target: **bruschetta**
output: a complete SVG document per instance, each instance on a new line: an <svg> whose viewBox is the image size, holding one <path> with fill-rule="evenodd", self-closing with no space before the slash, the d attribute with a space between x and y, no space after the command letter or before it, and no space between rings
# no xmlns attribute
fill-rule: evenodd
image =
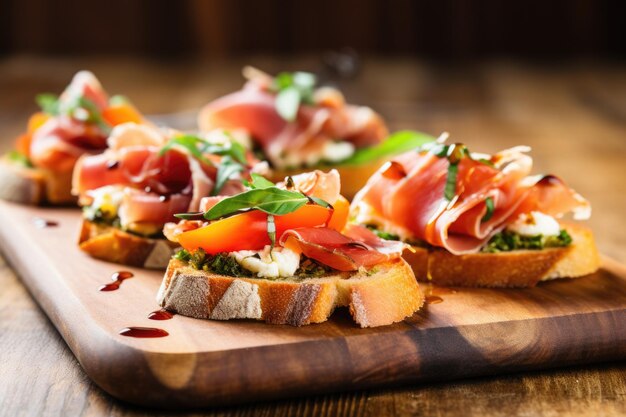
<svg viewBox="0 0 626 417"><path fill-rule="evenodd" d="M255 319L274 324L288 324L298 326L326 321L336 306L348 306L353 319L362 327L374 327L398 322L411 315L420 308L424 300L411 269L401 257L404 243L384 241L365 228L354 226L345 227L348 216L348 201L339 194L339 175L336 170L328 173L317 171L287 178L286 182L276 185L256 174L239 195L204 200L201 212L184 214L182 222L166 226L166 236L183 247L171 260L157 297L160 306L177 313L198 318L219 320L240 319Z"/></svg>
<svg viewBox="0 0 626 417"><path fill-rule="evenodd" d="M531 287L542 281L557 278L571 278L590 274L598 269L600 262L592 232L583 225L563 221L562 217L572 211L576 220L586 220L591 214L590 203L554 175L531 175L532 159L528 154L531 148L520 146L491 155L472 152L463 143L445 144L443 138L398 156L377 171L352 201L351 214L354 222L367 227L382 237L411 244L404 256L411 265L418 279L444 285L502 287Z"/></svg>
<svg viewBox="0 0 626 417"><path fill-rule="evenodd" d="M73 166L81 155L102 152L106 147L106 138L114 126L126 122L140 122L144 119L127 100L120 96L115 96L110 99L94 75L86 70L76 74L70 84L59 97L49 94L42 94L36 98L42 109L29 119L27 131L17 139L13 150L0 158L0 198L24 204L40 204L61 205L75 203L75 197L71 193L71 181Z"/></svg>

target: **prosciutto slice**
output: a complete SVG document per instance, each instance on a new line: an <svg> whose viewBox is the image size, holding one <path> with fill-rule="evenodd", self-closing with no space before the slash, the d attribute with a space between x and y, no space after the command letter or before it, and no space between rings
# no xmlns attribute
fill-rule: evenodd
<svg viewBox="0 0 626 417"><path fill-rule="evenodd" d="M93 190L112 185L119 186L123 191L123 197L119 206L118 214L123 227L146 224L160 226L168 222L175 221L174 214L195 211L200 208L202 199L210 194L214 187L217 174L216 166L200 160L191 155L183 148L171 148L161 155L161 150L171 133L152 126L129 123L115 127L108 140L109 148L100 155L84 155L76 162L73 178L73 193L79 196L81 204L90 204L93 199ZM234 195L244 190L240 181L230 180L220 190L220 195ZM207 158L218 164L221 157L207 154ZM251 164L256 163L256 159L250 158Z"/></svg>
<svg viewBox="0 0 626 417"><path fill-rule="evenodd" d="M297 245L303 254L322 263L340 271L353 271L361 267L372 266L393 259L400 258L401 250L397 251L395 247L385 246L385 242L379 239L375 243L370 236L356 240L329 228L317 227L304 227L285 231L280 239L280 245ZM397 247L396 242L386 242ZM373 242L377 246L370 246Z"/></svg>
<svg viewBox="0 0 626 417"><path fill-rule="evenodd" d="M355 198L352 209L358 212L364 203L377 215L404 230L408 230L414 238L445 249L456 255L476 252L496 233L504 228L521 214L537 210L558 217L570 211L577 211L579 218L588 217L589 203L555 177L528 176L532 167L532 160L526 153L529 148L519 147L503 151L491 157L490 163L485 163L470 157L464 157L458 164L455 196L450 202L445 198L444 193L450 163L447 158L424 151L407 152L381 168L368 182ZM493 201L494 211L489 219L484 219L487 212L486 201L489 197Z"/></svg>
<svg viewBox="0 0 626 417"><path fill-rule="evenodd" d="M318 90L316 105L301 105L295 121L291 123L284 120L275 109L275 94L269 91L269 82L266 75L258 75L247 83L243 89L220 98L206 105L199 115L198 122L201 130L208 131L217 128L236 129L245 129L263 149L268 159L277 167L284 165L283 153L301 154L304 159L308 150L315 148L315 144L339 139L351 142L357 147L362 147L377 144L387 136L388 131L381 117L369 108L345 104L343 97L337 90L326 88Z"/></svg>
<svg viewBox="0 0 626 417"><path fill-rule="evenodd" d="M106 135L96 124L86 123L66 115L52 117L33 133L30 149L30 158L34 165L40 167L59 172L71 171L76 161L82 154L98 152L106 148ZM59 98L60 108L83 96L95 105L97 110L101 111L108 105L108 97L100 84L93 74L87 71L81 71L76 74L70 84Z"/></svg>

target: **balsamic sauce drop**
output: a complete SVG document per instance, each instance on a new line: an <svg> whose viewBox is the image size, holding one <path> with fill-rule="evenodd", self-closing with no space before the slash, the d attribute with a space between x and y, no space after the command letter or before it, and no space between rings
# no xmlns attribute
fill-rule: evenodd
<svg viewBox="0 0 626 417"><path fill-rule="evenodd" d="M43 218L37 217L32 218L32 222L35 226L36 227L41 229L49 227L56 227L60 224L57 222L52 220L48 220Z"/></svg>
<svg viewBox="0 0 626 417"><path fill-rule="evenodd" d="M158 310L151 312L148 316L148 318L152 320L169 320L173 318L174 314L174 313L171 312L164 309L160 309L162 310Z"/></svg>
<svg viewBox="0 0 626 417"><path fill-rule="evenodd" d="M168 332L162 329L149 327L127 327L119 331L119 334L123 336L139 338L155 338L168 336L169 334Z"/></svg>
<svg viewBox="0 0 626 417"><path fill-rule="evenodd" d="M441 297L434 295L429 295L425 297L425 303L428 304L437 304L443 302L443 300Z"/></svg>
<svg viewBox="0 0 626 417"><path fill-rule="evenodd" d="M99 291L113 291L118 289L123 281L130 278L134 276L134 274L128 271L119 271L112 274L111 278L112 282L107 284L102 285L99 289Z"/></svg>

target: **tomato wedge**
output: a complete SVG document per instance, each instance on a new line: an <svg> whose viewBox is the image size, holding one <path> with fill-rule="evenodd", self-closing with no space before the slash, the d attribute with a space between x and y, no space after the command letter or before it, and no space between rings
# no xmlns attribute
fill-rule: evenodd
<svg viewBox="0 0 626 417"><path fill-rule="evenodd" d="M214 222L198 229L182 233L178 236L178 240L182 247L188 250L194 250L200 248L211 254L244 250L259 250L271 243L267 231L267 214L256 210L236 215ZM308 204L291 213L280 216L275 216L276 234L277 242L286 230L302 227L312 227L328 225L340 230L344 227L347 220L347 202L339 201L340 210L335 209L329 222L330 209L317 205Z"/></svg>
<svg viewBox="0 0 626 417"><path fill-rule="evenodd" d="M107 121L110 125L115 126L127 122L142 123L143 118L139 112L131 105L127 103L122 103L122 104L110 106L102 111L102 115L103 119Z"/></svg>

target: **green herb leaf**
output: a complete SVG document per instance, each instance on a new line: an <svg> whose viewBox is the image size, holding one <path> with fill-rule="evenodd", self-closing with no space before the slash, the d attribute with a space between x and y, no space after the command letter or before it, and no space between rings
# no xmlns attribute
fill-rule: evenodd
<svg viewBox="0 0 626 417"><path fill-rule="evenodd" d="M234 196L223 199L205 213L204 217L208 220L213 220L245 210L256 209L272 215L284 215L292 212L304 205L310 200L302 193L284 190L274 187L261 189L253 189Z"/></svg>
<svg viewBox="0 0 626 417"><path fill-rule="evenodd" d="M295 87L289 87L282 90L277 94L275 102L276 110L282 118L292 123L296 118L302 97L300 91Z"/></svg>
<svg viewBox="0 0 626 417"><path fill-rule="evenodd" d="M173 256L173 258L182 261L187 262L191 259L191 255L188 251L184 249L179 249Z"/></svg>
<svg viewBox="0 0 626 417"><path fill-rule="evenodd" d="M202 161L209 165L213 166L212 162L205 158L203 154L203 150L208 144L203 140L195 136L191 135L181 135L171 139L161 148L159 152L159 156L162 156L175 146L180 146L184 148L193 156L197 159Z"/></svg>
<svg viewBox="0 0 626 417"><path fill-rule="evenodd" d="M26 168L30 168L33 166L28 157L25 155L15 150L14 150L7 153L6 156L11 162L22 166Z"/></svg>
<svg viewBox="0 0 626 417"><path fill-rule="evenodd" d="M400 131L392 134L386 138L384 142L374 146L359 149L349 158L341 162L342 165L353 165L364 164L379 160L385 157L389 157L395 155L417 148L435 140L435 138L427 134L414 131Z"/></svg>
<svg viewBox="0 0 626 417"><path fill-rule="evenodd" d="M485 222L492 218L494 211L494 203L492 197L487 197L485 201L486 208L487 210L484 216L482 218L480 223Z"/></svg>
<svg viewBox="0 0 626 417"><path fill-rule="evenodd" d="M325 208L332 208L332 205L324 200L320 198L312 196L308 196L308 199L313 202Z"/></svg>
<svg viewBox="0 0 626 417"><path fill-rule="evenodd" d="M122 95L113 95L109 100L109 105L112 106L117 106L125 104L130 103L130 100L126 97Z"/></svg>
<svg viewBox="0 0 626 417"><path fill-rule="evenodd" d="M243 171L244 167L240 163L233 161L230 156L224 156L220 162L217 172L215 185L210 194L212 196L218 195L221 190L228 180L230 179L236 174Z"/></svg>
<svg viewBox="0 0 626 417"><path fill-rule="evenodd" d="M43 112L53 116L59 115L59 97L56 95L48 93L43 93L45 94L40 94L36 96L35 101L40 107Z"/></svg>
<svg viewBox="0 0 626 417"><path fill-rule="evenodd" d="M276 226L274 220L274 216L270 214L270 215L267 216L267 231L271 244L271 249L273 249L275 245L276 239Z"/></svg>
<svg viewBox="0 0 626 417"><path fill-rule="evenodd" d="M317 81L314 74L305 72L296 72L292 73L284 72L277 75L271 88L277 94L275 105L277 111L282 118L292 123L296 118L300 103L313 104L313 93Z"/></svg>
<svg viewBox="0 0 626 417"><path fill-rule="evenodd" d="M455 197L456 191L456 185L458 169L458 164L454 164L450 163L449 165L444 192L444 196L446 200L451 201Z"/></svg>
<svg viewBox="0 0 626 417"><path fill-rule="evenodd" d="M274 183L268 180L259 174L255 173L251 173L251 177L252 181L249 184L250 188L259 189L263 189L271 187L275 187Z"/></svg>
<svg viewBox="0 0 626 417"><path fill-rule="evenodd" d="M182 213L174 214L174 217L179 218L185 220L203 220L204 218L204 212L191 212L189 213Z"/></svg>

